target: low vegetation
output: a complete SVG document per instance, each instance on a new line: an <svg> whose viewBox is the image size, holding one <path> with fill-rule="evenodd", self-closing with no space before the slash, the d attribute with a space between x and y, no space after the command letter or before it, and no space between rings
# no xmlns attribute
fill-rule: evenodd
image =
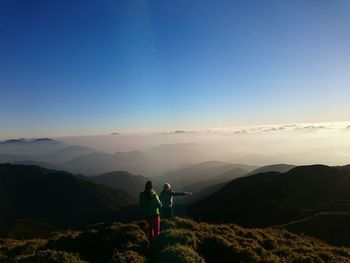
<svg viewBox="0 0 350 263"><path fill-rule="evenodd" d="M324 212L301 220L292 222L281 226L291 232L299 234L304 234L315 237L328 243L333 245L350 247L350 238L349 234L350 230L350 212Z"/></svg>
<svg viewBox="0 0 350 263"><path fill-rule="evenodd" d="M19 262L23 263L40 262L96 262L100 263L107 262L190 262L196 263L207 262L247 262L251 263L260 262L296 262L300 263L343 262L350 262L350 248L336 247L309 237L297 235L282 229L271 228L259 229L248 229L232 224L223 224L219 225L195 222L189 219L177 218L173 220L162 220L162 233L154 243L150 243L147 237L147 225L142 221L127 224L117 223L104 223L92 225L83 231L71 231L63 233L53 233L51 237L47 239L17 240L11 239L0 239L0 262Z"/></svg>

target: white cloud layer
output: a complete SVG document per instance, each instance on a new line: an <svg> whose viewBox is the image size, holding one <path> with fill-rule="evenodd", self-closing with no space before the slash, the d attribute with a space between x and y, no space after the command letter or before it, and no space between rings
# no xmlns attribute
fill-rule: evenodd
<svg viewBox="0 0 350 263"><path fill-rule="evenodd" d="M105 152L128 151L138 150L145 151L151 151L163 144L162 150L173 151L173 156L186 156L189 162L195 162L213 160L219 160L258 165L263 165L277 163L307 164L318 163L333 165L346 164L350 163L350 121L348 122L310 123L296 123L272 125L268 125L233 127L200 129L192 130L179 130L159 132L145 132L111 135L65 137L60 139L68 143L86 145Z"/></svg>

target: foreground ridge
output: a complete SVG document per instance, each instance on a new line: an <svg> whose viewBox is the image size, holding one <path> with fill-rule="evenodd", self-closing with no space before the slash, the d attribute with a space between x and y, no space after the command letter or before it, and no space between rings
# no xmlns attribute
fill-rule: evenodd
<svg viewBox="0 0 350 263"><path fill-rule="evenodd" d="M285 230L273 228L260 228L248 229L232 224L215 224L199 223L192 220L177 217L173 220L162 220L162 233L155 242L150 243L147 237L146 222L140 221L124 224L116 222L95 224L82 231L71 231L59 233L53 233L51 237L47 239L18 240L12 239L0 239L0 262L19 262L23 263L40 262L126 262L254 262L350 262L350 249L332 246L313 238L293 234Z"/></svg>

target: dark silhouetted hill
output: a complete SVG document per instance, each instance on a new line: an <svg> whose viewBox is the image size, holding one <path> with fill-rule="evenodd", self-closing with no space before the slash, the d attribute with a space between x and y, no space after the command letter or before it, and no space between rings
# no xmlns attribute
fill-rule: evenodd
<svg viewBox="0 0 350 263"><path fill-rule="evenodd" d="M262 173L236 179L232 181L210 196L198 202L191 207L194 215L208 220L217 221L235 222L245 226L265 226L288 223L293 220L301 219L312 214L313 211L322 212L317 209L330 203L339 203L339 200L350 200L350 173L338 169L321 165L313 165L311 166L302 166L294 168L286 173L274 172Z"/></svg>
<svg viewBox="0 0 350 263"><path fill-rule="evenodd" d="M350 165L345 165L343 166L339 166L335 167L337 168L344 171L350 172Z"/></svg>
<svg viewBox="0 0 350 263"><path fill-rule="evenodd" d="M31 144L62 144L62 143L56 140L49 138L38 138L34 139L27 141Z"/></svg>
<svg viewBox="0 0 350 263"><path fill-rule="evenodd" d="M25 160L23 161L15 161L9 162L13 164L26 165L30 165L39 166L43 168L55 170L62 170L62 169L59 165L46 162L38 161Z"/></svg>
<svg viewBox="0 0 350 263"><path fill-rule="evenodd" d="M64 227L73 227L82 226L105 218L114 213L120 209L136 202L132 196L121 190L117 190L76 177L69 173L61 171L50 170L34 166L20 165L0 164L0 196L1 218L0 222L8 223L17 219L29 219L41 221L57 226Z"/></svg>
<svg viewBox="0 0 350 263"><path fill-rule="evenodd" d="M117 171L113 172L107 173L92 177L90 177L91 180L97 183L99 183L116 189L120 189L125 191L129 193L134 196L138 197L139 193L144 190L145 183L149 180L145 177L140 175L134 175L128 172L124 171Z"/></svg>
<svg viewBox="0 0 350 263"><path fill-rule="evenodd" d="M27 139L21 138L19 139L11 139L0 142L0 146L9 145L19 145L28 143Z"/></svg>

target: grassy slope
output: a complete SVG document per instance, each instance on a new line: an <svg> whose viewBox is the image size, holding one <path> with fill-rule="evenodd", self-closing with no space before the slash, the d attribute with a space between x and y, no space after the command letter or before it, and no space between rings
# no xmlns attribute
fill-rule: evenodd
<svg viewBox="0 0 350 263"><path fill-rule="evenodd" d="M164 220L162 224L162 232L159 238L150 246L146 233L146 225L143 221L126 224L117 223L107 224L99 224L91 226L83 232L69 232L58 234L47 240L39 239L22 241L5 239L0 240L0 260L7 262L36 262L37 258L45 262L129 262L251 262L297 262L301 263L306 262L310 263L317 262L350 262L350 249L335 247L311 238L290 233L285 230L271 228L261 229L246 229L233 224L217 225L202 223L198 223L188 219L178 218L172 221Z"/></svg>
<svg viewBox="0 0 350 263"><path fill-rule="evenodd" d="M336 245L350 246L350 238L349 234L350 230L350 212L325 212L323 213L317 214L307 218L289 223L282 226L292 232L300 234L304 234L318 238L326 241L331 244Z"/></svg>

